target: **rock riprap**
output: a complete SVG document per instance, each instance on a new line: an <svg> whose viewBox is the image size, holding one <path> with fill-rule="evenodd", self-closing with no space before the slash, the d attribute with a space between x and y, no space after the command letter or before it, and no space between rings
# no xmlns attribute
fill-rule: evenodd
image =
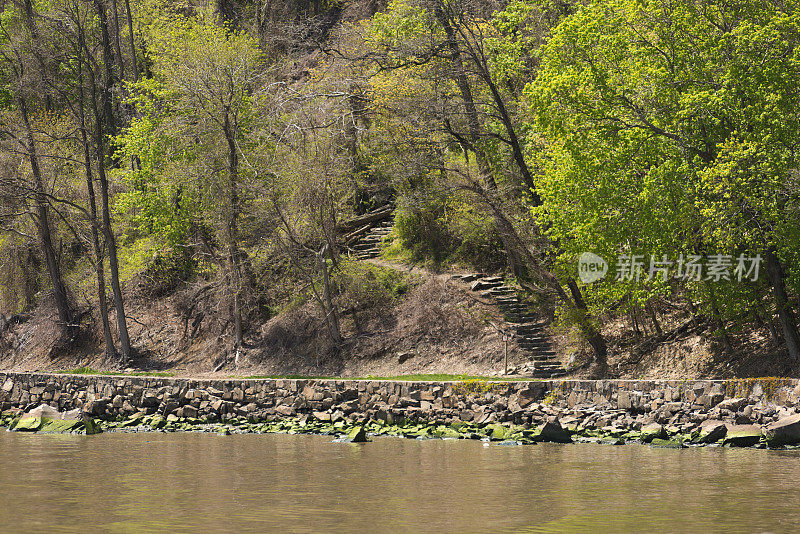
<svg viewBox="0 0 800 534"><path fill-rule="evenodd" d="M77 409L64 412L60 412L56 409L48 405L41 405L10 421L9 430L19 432L67 433L94 434L100 432L100 428L92 418L87 416Z"/></svg>
<svg viewBox="0 0 800 534"><path fill-rule="evenodd" d="M440 382L373 380L315 379L191 379L120 376L87 376L0 372L0 425L28 431L91 431L92 418L104 429L118 431L167 431L212 429L220 433L251 432L300 432L346 436L356 425L365 423L366 435L395 435L417 439L484 439L498 443L576 442L647 443L678 440L684 446L794 447L800 444L800 384L797 380L685 381L662 380L540 381L510 381L460 380Z"/></svg>

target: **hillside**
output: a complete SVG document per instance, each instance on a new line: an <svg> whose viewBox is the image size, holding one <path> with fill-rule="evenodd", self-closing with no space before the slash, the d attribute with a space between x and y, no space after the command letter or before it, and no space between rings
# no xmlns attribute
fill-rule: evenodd
<svg viewBox="0 0 800 534"><path fill-rule="evenodd" d="M528 377L720 377L794 374L800 365L800 160L800 111L792 88L800 86L799 38L781 5L748 0L709 11L700 3L638 5L628 0L585 2L402 0L134 2L52 0L34 5L4 3L0 53L0 368L126 370L208 375L359 375L439 373L489 375L505 370L505 341L511 370Z"/></svg>

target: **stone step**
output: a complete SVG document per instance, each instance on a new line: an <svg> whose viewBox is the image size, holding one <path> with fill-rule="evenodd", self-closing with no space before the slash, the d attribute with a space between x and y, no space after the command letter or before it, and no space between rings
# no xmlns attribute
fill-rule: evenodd
<svg viewBox="0 0 800 534"><path fill-rule="evenodd" d="M351 247L355 250L363 251L370 250L379 250L379 247L375 245L377 244L371 243L356 243Z"/></svg>
<svg viewBox="0 0 800 534"><path fill-rule="evenodd" d="M482 280L489 283L502 282L505 280L501 277L491 276L483 276Z"/></svg>
<svg viewBox="0 0 800 534"><path fill-rule="evenodd" d="M520 315L525 313L529 311L520 305L510 304L501 304L503 305L498 304L498 306L504 315Z"/></svg>
<svg viewBox="0 0 800 534"><path fill-rule="evenodd" d="M542 358L554 358L558 355L553 351L543 350L537 350L533 351L528 351L529 357L533 359L541 357Z"/></svg>
<svg viewBox="0 0 800 534"><path fill-rule="evenodd" d="M548 349L552 348L550 344L547 340L543 338L535 339L525 338L517 340L517 345L524 349Z"/></svg>
<svg viewBox="0 0 800 534"><path fill-rule="evenodd" d="M514 331L521 337L541 338L545 338L545 334L543 330L540 326L536 325L523 325L519 326L515 326Z"/></svg>
<svg viewBox="0 0 800 534"><path fill-rule="evenodd" d="M484 279L480 280L477 280L471 284L471 291L479 291L496 287L502 285L502 282L488 282Z"/></svg>
<svg viewBox="0 0 800 534"><path fill-rule="evenodd" d="M516 292L517 291L513 288L506 286L499 286L489 290L490 293L497 294L511 294Z"/></svg>
<svg viewBox="0 0 800 534"><path fill-rule="evenodd" d="M514 314L509 314L505 317L507 321L512 322L519 324L536 324L543 325L544 323L540 322L538 318L532 315Z"/></svg>

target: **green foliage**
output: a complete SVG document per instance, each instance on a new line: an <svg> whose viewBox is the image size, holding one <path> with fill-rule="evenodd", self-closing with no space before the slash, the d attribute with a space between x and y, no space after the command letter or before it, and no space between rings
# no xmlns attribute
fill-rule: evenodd
<svg viewBox="0 0 800 534"><path fill-rule="evenodd" d="M358 310L374 308L387 305L406 293L413 284L413 277L393 269L385 268L364 262L346 260L342 260L340 267L335 273L335 282L338 288L341 303L346 307Z"/></svg>
<svg viewBox="0 0 800 534"><path fill-rule="evenodd" d="M424 195L417 194L412 202L404 202L399 205L395 216L395 232L403 248L410 252L410 258L414 261L430 262L436 265L455 263L470 265L487 270L496 269L503 265L501 244L492 219L459 196L448 196L432 194Z"/></svg>
<svg viewBox="0 0 800 534"><path fill-rule="evenodd" d="M797 232L797 197L788 191L797 162L790 146L797 144L799 114L788 87L800 84L800 56L796 48L800 15L772 4L753 1L734 5L702 1L676 3L616 0L593 3L562 21L543 50L541 69L526 91L537 134L530 135L529 156L545 169L536 185L545 203L534 212L562 248L559 260L563 274L573 271L577 254L591 250L613 261L620 254L666 254L675 259L681 253L763 254L768 246L776 245L784 258L793 257ZM607 303L629 293L638 303L670 289L651 281L626 285L609 280L592 285L592 293ZM752 299L752 292L741 284L719 286L727 314L735 314L738 303ZM691 290L700 296L704 288L695 284Z"/></svg>

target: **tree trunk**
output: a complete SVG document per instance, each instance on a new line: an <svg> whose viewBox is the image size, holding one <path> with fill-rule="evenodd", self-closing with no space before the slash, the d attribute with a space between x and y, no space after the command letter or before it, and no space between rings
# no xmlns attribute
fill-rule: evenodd
<svg viewBox="0 0 800 534"><path fill-rule="evenodd" d="M92 238L92 244L95 255L98 298L100 314L105 344L105 353L108 360L113 362L117 357L117 352L110 326L105 282L104 257L99 237L99 231L100 223L98 217L92 169L90 144L86 128L84 81L83 74L83 31L79 19L78 23L79 41L78 59L79 81L78 85L79 93L79 114L81 137L83 147L87 187L90 207L90 222Z"/></svg>
<svg viewBox="0 0 800 534"><path fill-rule="evenodd" d="M484 151L480 146L482 127L477 111L471 87L463 64L461 52L454 30L447 16L439 5L435 11L437 19L443 27L447 36L447 44L451 51L453 66L455 73L454 78L462 97L464 104L469 132L469 139L475 154L482 180L490 190L496 189L496 183Z"/></svg>
<svg viewBox="0 0 800 534"><path fill-rule="evenodd" d="M228 259L233 295L233 315L232 319L235 327L235 347L237 351L241 348L243 339L241 304L241 270L238 246L238 217L240 212L238 189L238 174L239 160L235 136L235 125L231 124L230 115L226 110L224 117L223 127L228 147L229 181L229 193L230 211L228 217L226 233L228 253Z"/></svg>
<svg viewBox="0 0 800 534"><path fill-rule="evenodd" d="M106 133L103 128L103 118L98 100L98 89L97 78L90 64L88 71L91 88L91 103L95 120L94 137L98 175L100 179L102 219L102 229L108 249L112 291L116 308L118 332L120 340L121 358L123 364L131 359L131 348L125 312L124 303L119 277L119 269L116 242L110 220L109 193L108 181L105 169L105 139ZM84 51L89 57L90 53L84 42Z"/></svg>
<svg viewBox="0 0 800 534"><path fill-rule="evenodd" d="M29 119L26 100L20 95L18 102L23 123L26 129L27 153L35 185L35 196L37 211L36 221L37 230L47 265L50 279L53 290L55 303L62 331L66 333L71 328L72 318L72 308L69 302L66 289L53 243L48 205L45 187L39 164L35 141Z"/></svg>
<svg viewBox="0 0 800 534"><path fill-rule="evenodd" d="M772 286L776 309L778 315L787 349L790 359L794 362L800 361L800 336L798 332L796 319L788 299L782 267L775 248L776 247L772 246L767 250L766 257L766 268L770 284Z"/></svg>
<svg viewBox="0 0 800 534"><path fill-rule="evenodd" d="M653 307L649 302L645 304L645 309L650 317L652 323L657 335L662 337L663 331L657 317L654 307Z"/></svg>
<svg viewBox="0 0 800 534"><path fill-rule="evenodd" d="M568 278L567 285L570 291L575 308L580 312L579 325L587 341L594 351L594 357L595 363L603 367L607 366L607 346L604 338L601 332L594 323L584 299L578 286L574 278Z"/></svg>
<svg viewBox="0 0 800 534"><path fill-rule="evenodd" d="M328 268L325 258L325 248L317 253L316 258L318 267L323 279L323 295L325 302L325 311L326 315L325 320L331 337L334 342L338 344L342 341L341 331L337 311L333 299L332 290L329 277Z"/></svg>
<svg viewBox="0 0 800 534"><path fill-rule="evenodd" d="M725 350L728 354L732 355L734 351L726 328L725 323L718 306L716 295L710 282L706 282L709 293L711 307L713 316L721 333Z"/></svg>
<svg viewBox="0 0 800 534"><path fill-rule="evenodd" d="M508 143L512 150L512 155L524 182L531 194L531 201L534 206L539 206L542 202L536 190L531 171L525 160L520 141L505 102L492 76L487 59L479 45L473 46L470 42L470 36L465 34L464 27L456 22L457 26L454 29L449 20L445 18L451 30L457 29L466 44L466 51L472 59L473 63L478 70L478 74L484 81L489 89L503 125L508 137ZM446 13L442 13L442 17L446 17ZM449 40L452 34L448 33Z"/></svg>
<svg viewBox="0 0 800 534"><path fill-rule="evenodd" d="M103 112L106 126L107 134L112 137L117 134L116 120L113 112L112 99L112 89L115 79L113 72L111 44L110 39L107 16L104 3L104 0L95 0L96 9L100 22L102 40L103 62L105 69L105 75L102 90L102 94Z"/></svg>
<svg viewBox="0 0 800 534"><path fill-rule="evenodd" d="M131 52L131 67L133 74L133 80L138 82L138 68L133 27L132 15L130 5L130 0L125 0L125 5Z"/></svg>
<svg viewBox="0 0 800 534"><path fill-rule="evenodd" d="M119 80L125 80L123 55L121 51L120 34L119 15L118 11L117 0L112 0L114 35L114 45L117 65L119 73Z"/></svg>

